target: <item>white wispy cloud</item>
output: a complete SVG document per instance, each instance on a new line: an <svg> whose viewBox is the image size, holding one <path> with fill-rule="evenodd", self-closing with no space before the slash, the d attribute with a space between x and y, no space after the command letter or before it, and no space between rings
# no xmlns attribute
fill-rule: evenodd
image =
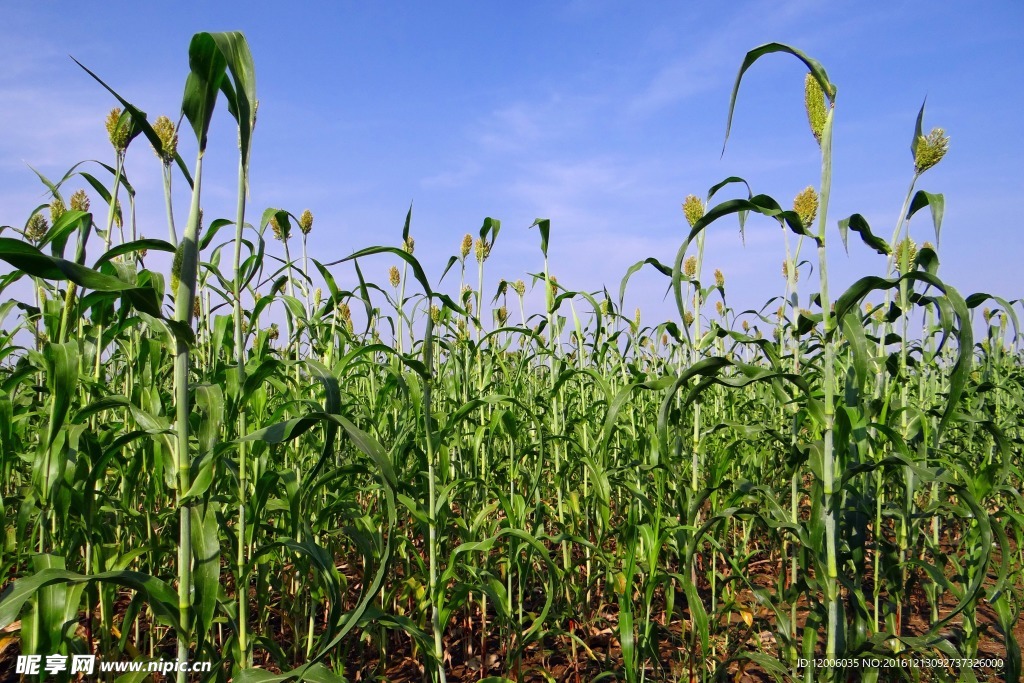
<svg viewBox="0 0 1024 683"><path fill-rule="evenodd" d="M420 182L425 189L441 188L452 189L466 186L480 175L483 165L475 159L462 159L455 168L437 173L423 178Z"/></svg>
<svg viewBox="0 0 1024 683"><path fill-rule="evenodd" d="M608 97L605 93L574 91L570 92L550 92L529 100L516 100L495 107L484 115L481 119L471 124L464 138L480 153L498 155L529 155L539 151L549 151L591 131L599 113L608 111Z"/></svg>
<svg viewBox="0 0 1024 683"><path fill-rule="evenodd" d="M631 115L644 116L711 90L731 81L737 68L737 55L765 40L765 36L780 34L814 7L805 0L793 0L789 2L749 2L740 8L730 7L728 18L717 16L713 22L704 20L679 32L686 37L679 44L681 54L643 74L640 86L629 99L628 110ZM713 25L715 29L707 30L704 25Z"/></svg>

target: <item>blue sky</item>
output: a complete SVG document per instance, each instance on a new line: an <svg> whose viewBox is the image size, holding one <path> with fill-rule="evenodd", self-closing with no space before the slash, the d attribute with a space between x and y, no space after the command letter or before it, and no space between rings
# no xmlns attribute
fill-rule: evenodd
<svg viewBox="0 0 1024 683"><path fill-rule="evenodd" d="M838 87L831 223L857 211L888 239L912 174L910 144L916 112L927 95L925 129L941 125L952 138L948 157L921 179L918 188L946 194L940 274L965 294L982 290L1015 299L1024 295L1019 271L1024 250L1015 201L1024 196L1024 94L1024 5L1017 3L904 2L880 4L844 2L635 3L594 2L456 3L178 3L171 7L111 2L94 9L63 3L6 4L0 13L0 222L21 226L35 206L47 200L28 164L55 178L80 159L113 159L101 123L113 100L67 57L74 55L152 117L165 113L177 120L191 34L203 30L243 30L255 56L260 107L253 152L250 219L271 206L316 214L310 254L329 262L368 245L399 243L405 212L413 201L416 251L435 280L466 232L476 233L486 215L503 220L502 231L486 271L488 296L501 276L511 280L542 269L538 234L526 229L537 216L551 218L551 272L572 289L616 291L628 266L648 256L671 262L686 230L680 204L688 193L702 194L725 176L739 175L786 206L803 187L819 182L819 160L802 107L803 67L794 59L776 55L753 66L743 84L728 149L721 155L729 93L745 51L767 41L790 42L821 61ZM732 220L713 225L704 263L724 270L733 308L757 307L782 291L782 236L773 221L750 220L744 247ZM232 217L236 162L234 134L224 108L215 117L204 184L206 215ZM145 236L165 237L158 161L140 138L128 152L128 172L139 194L139 222ZM862 275L884 273L884 260L856 242L846 256L834 230L829 257L833 296ZM626 311L640 304L649 323L672 317L661 276L645 270L631 282ZM389 261L379 256L363 265L369 278L384 283ZM917 240L934 239L927 219L912 224ZM191 165L195 146L182 135L181 153ZM338 280L351 283L349 267L338 267ZM181 224L187 205L183 194L177 201Z"/></svg>

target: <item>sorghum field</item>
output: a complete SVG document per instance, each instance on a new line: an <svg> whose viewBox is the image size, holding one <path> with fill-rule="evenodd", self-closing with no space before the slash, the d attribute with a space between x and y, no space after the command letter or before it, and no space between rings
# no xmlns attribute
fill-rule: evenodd
<svg viewBox="0 0 1024 683"><path fill-rule="evenodd" d="M492 217L458 243L444 273L425 272L416 257L412 213L390 243L322 262L306 253L313 213L261 205L246 192L257 105L253 59L242 33L199 33L192 39L179 128L167 117L151 118L111 89L110 160L73 165L62 179L39 177L51 199L1 228L0 485L3 532L0 673L14 681L17 654L96 654L101 661L212 661L207 681L604 681L1019 680L1024 567L1022 473L1024 371L1017 316L1022 303L986 293L962 293L942 278L939 234L945 200L918 187L948 149L944 131L907 121L909 190L895 226L870 226L861 215L828 216L836 89L821 64L785 44L761 45L743 59L729 113L749 66L762 57L803 62L809 131L821 148L821 174L787 206L732 176L682 200L678 252L652 255L601 292L578 291L549 274L547 218L507 239L535 239L539 271L510 282L485 272L502 224ZM704 264L707 230L736 229L737 220L777 221L784 284L759 312L729 306L727 277ZM168 238L139 234L126 148L151 145L164 171ZM203 158L207 145L239 145L237 214L203 215ZM629 278L641 268L659 272L678 313L664 322L622 309ZM829 290L828 261L844 249L877 251L877 267L845 291ZM238 139L206 139L213 116L233 118ZM195 135L199 152L193 161L177 154L177 137ZM191 206L174 206L171 181L191 187ZM537 312L525 305L533 290L547 303Z"/></svg>

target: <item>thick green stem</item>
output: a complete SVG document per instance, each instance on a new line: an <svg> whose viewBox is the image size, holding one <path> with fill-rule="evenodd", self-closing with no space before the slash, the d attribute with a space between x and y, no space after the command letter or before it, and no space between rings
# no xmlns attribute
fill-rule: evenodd
<svg viewBox="0 0 1024 683"><path fill-rule="evenodd" d="M427 375L423 395L423 411L428 470L428 515L429 525L428 535L429 587L432 605L431 622L433 634L434 658L437 669L437 680L441 683L446 683L440 612L443 604L443 587L438 588L436 503L435 458L433 439L432 412L431 408L433 376L433 322L428 312L424 342L424 363ZM428 296L428 311L430 301Z"/></svg>
<svg viewBox="0 0 1024 683"><path fill-rule="evenodd" d="M700 280L703 258L705 233L701 232L697 237L698 247L697 265L695 273L693 325L693 334L691 350L691 363L696 364L700 359L701 320L703 300L700 284ZM694 406L694 417L692 435L691 474L691 489L694 496L696 496L698 487L698 476L700 461L700 449L701 405L698 401Z"/></svg>
<svg viewBox="0 0 1024 683"><path fill-rule="evenodd" d="M169 241L173 246L177 247L177 236L174 222L172 196L171 188L172 176L171 167L170 163L166 162L163 165L163 182L166 212L168 224L169 236Z"/></svg>
<svg viewBox="0 0 1024 683"><path fill-rule="evenodd" d="M246 513L248 478L247 458L248 443L241 440L238 444L238 467L239 471L238 496L238 537L236 561L239 609L239 628L238 637L242 668L249 666L251 659L248 638L248 622L249 618L248 589L249 583L246 568ZM241 258L248 178L247 164L240 160L238 175L238 194L236 214L236 231L234 247L233 314L234 322L234 348L238 387L244 386L246 376L245 361L245 347L242 306L242 277L239 271ZM243 436L247 434L246 411L240 406L238 410L238 436Z"/></svg>
<svg viewBox="0 0 1024 683"><path fill-rule="evenodd" d="M829 109L821 140L822 165L820 197L818 248L820 287L820 301L822 309L824 332L824 386L823 485L825 520L826 562L825 593L827 609L827 629L826 658L834 658L838 654L844 634L845 625L840 617L840 600L838 580L837 551L838 537L836 524L835 481L841 473L837 472L834 449L835 389L835 342L832 338L836 324L832 317L831 304L828 292L828 283L826 243L827 211L831 185L832 135L834 106Z"/></svg>
<svg viewBox="0 0 1024 683"><path fill-rule="evenodd" d="M77 284L69 281L65 296L57 342L64 343L70 335L71 313L77 292ZM85 245L91 231L92 225L90 214L87 221L83 222L79 230L75 262L82 266L85 261Z"/></svg>
<svg viewBox="0 0 1024 683"><path fill-rule="evenodd" d="M179 664L187 663L191 636L189 627L191 603L191 533L190 504L181 500L190 487L189 424L190 409L189 390L190 342L179 333L176 339L176 351L174 365L174 390L176 414L175 430L176 434L175 465L177 472L177 485L176 500L180 516L178 562L178 579L179 617L183 632L178 634L177 660ZM203 153L199 152L196 162L193 191L188 223L180 246L179 279L175 300L175 321L191 326L196 289L198 265L198 232ZM185 683L187 675L182 669L177 676L178 683Z"/></svg>
<svg viewBox="0 0 1024 683"><path fill-rule="evenodd" d="M786 250L786 286L785 303L789 305L793 322L797 319L799 303L796 266L803 241L802 234L798 241L795 253L791 252L788 229L783 228L784 241ZM799 487L801 476L801 466L796 465L791 476L790 485L790 520L795 525L799 525ZM785 337L780 336L780 344L784 344L788 341L793 354L792 365L794 375L800 375L800 344L795 332L795 325L790 325ZM790 554L789 584L791 588L798 583L798 548L791 549L788 540L784 540L782 550L784 567L786 554ZM790 610L790 638L796 643L798 629L797 616L798 606L797 601L793 599ZM796 447L799 437L795 414L799 409L795 404L789 412L792 417L791 447ZM792 646L787 654L795 668L797 655L796 648Z"/></svg>
<svg viewBox="0 0 1024 683"><path fill-rule="evenodd" d="M116 160L115 176L108 214L105 237L105 251L110 250L112 230L115 219L117 207L117 199L123 171L124 151L117 151ZM104 324L101 319L97 324L95 359L94 364L94 381L98 384L100 380L101 364L103 345Z"/></svg>

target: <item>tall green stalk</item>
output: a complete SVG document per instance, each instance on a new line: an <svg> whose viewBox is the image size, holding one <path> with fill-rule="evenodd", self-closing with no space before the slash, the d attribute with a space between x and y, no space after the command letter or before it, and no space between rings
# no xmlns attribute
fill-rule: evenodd
<svg viewBox="0 0 1024 683"><path fill-rule="evenodd" d="M249 665L251 658L248 636L249 617L246 539L246 513L248 485L248 442L241 440L238 444L238 465L239 475L237 495L238 499L237 519L238 537L236 559L236 581L239 587L239 624L238 641L242 660L240 664L243 668ZM242 274L240 270L248 179L248 159L244 154L239 163L238 176L238 193L236 209L236 229L233 258L235 276L233 280L233 328L235 363L238 387L244 386L246 377L244 320L242 306ZM247 435L246 409L239 405L237 420L238 435Z"/></svg>
<svg viewBox="0 0 1024 683"><path fill-rule="evenodd" d="M176 443L175 464L177 476L176 504L179 509L178 594L179 619L185 632L179 634L177 654L179 664L188 661L190 637L189 627L191 602L191 503L182 500L190 487L189 418L191 411L189 393L190 342L180 330L185 327L191 328L197 280L198 260L198 238L203 154L202 149L197 156L192 197L187 225L176 255L178 282L175 298L174 320L181 326L176 338L173 374L176 421L175 426ZM177 683L185 683L186 673L180 670Z"/></svg>
<svg viewBox="0 0 1024 683"><path fill-rule="evenodd" d="M826 658L835 658L840 651L844 636L845 624L840 615L840 601L837 558L836 497L835 484L837 476L834 449L835 391L835 357L837 341L832 338L836 325L832 318L831 303L828 293L828 278L826 244L827 212L831 186L832 167L832 138L834 107L834 98L828 111L821 137L821 184L818 223L818 251L820 286L820 297L825 335L823 368L824 420L823 447L823 483L827 574L825 578L825 597L828 617L827 627Z"/></svg>
<svg viewBox="0 0 1024 683"><path fill-rule="evenodd" d="M183 666L188 658L191 637L190 620L192 584L191 502L183 499L190 488L189 419L191 412L189 392L190 349L192 342L192 320L197 284L201 211L201 191L203 160L207 144L207 135L215 106L225 74L227 62L214 36L208 33L197 33L192 39L189 50L190 72L186 82L181 109L193 127L198 144L189 214L184 234L175 254L173 273L177 278L175 297L174 319L177 325L175 331L175 353L173 369L176 438L174 463L177 474L176 504L179 509L178 588L179 618L182 632L178 634L178 683L185 683L187 676Z"/></svg>
<svg viewBox="0 0 1024 683"><path fill-rule="evenodd" d="M431 597L431 627L433 638L433 653L438 683L446 683L443 641L443 630L441 618L445 587L438 584L438 543L436 517L437 484L436 479L435 454L433 440L433 419L432 410L434 370L433 363L433 321L429 313L429 305L430 299L428 295L427 299L428 311L423 347L423 359L426 375L423 392L423 422L428 470L428 493L429 517L428 534L429 589Z"/></svg>
<svg viewBox="0 0 1024 683"><path fill-rule="evenodd" d="M110 139L115 148L115 168L114 181L110 197L104 241L105 251L110 251L113 227L118 210L118 196L123 174L125 155L127 144L127 133L126 128L129 124L125 118L125 123L110 133ZM102 350L103 352L103 336L105 326L101 318L97 324L95 358L93 372L93 378L96 383L100 381ZM119 114L120 110L113 110ZM108 118L108 131L110 126Z"/></svg>

